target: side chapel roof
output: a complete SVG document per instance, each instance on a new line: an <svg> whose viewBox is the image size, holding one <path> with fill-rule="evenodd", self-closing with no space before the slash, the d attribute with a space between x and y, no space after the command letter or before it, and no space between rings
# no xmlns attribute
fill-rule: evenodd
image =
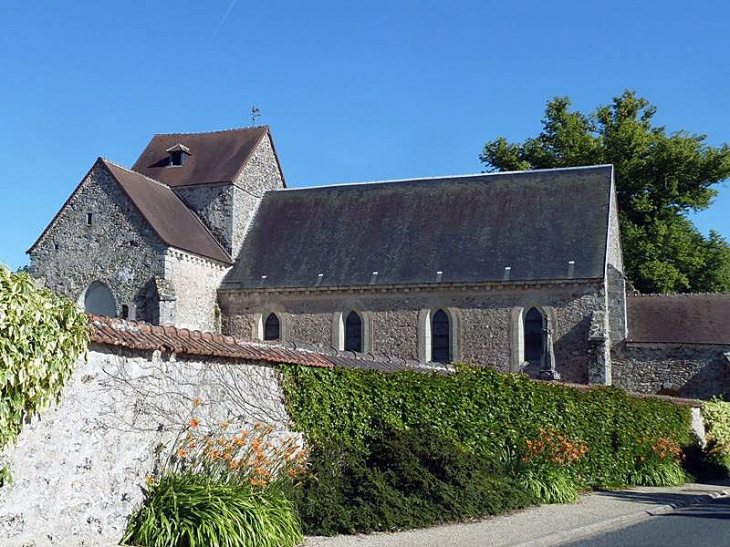
<svg viewBox="0 0 730 547"><path fill-rule="evenodd" d="M730 293L703 293L705 294L648 295L627 295L628 342L722 345L730 346Z"/></svg>
<svg viewBox="0 0 730 547"><path fill-rule="evenodd" d="M175 133L154 135L131 169L173 187L233 182L244 168L261 140L270 135L269 126L261 126L202 133ZM171 167L169 163L169 151L175 149L182 150L189 154L184 165Z"/></svg>
<svg viewBox="0 0 730 547"><path fill-rule="evenodd" d="M227 264L231 264L231 258L200 220L182 201L170 187L104 159L99 159L102 162L164 243L168 245L200 255Z"/></svg>
<svg viewBox="0 0 730 547"><path fill-rule="evenodd" d="M604 276L613 172L610 166L602 166L341 185L266 192L235 265L224 281L223 288L293 288L458 282L557 280L573 278L600 278Z"/></svg>

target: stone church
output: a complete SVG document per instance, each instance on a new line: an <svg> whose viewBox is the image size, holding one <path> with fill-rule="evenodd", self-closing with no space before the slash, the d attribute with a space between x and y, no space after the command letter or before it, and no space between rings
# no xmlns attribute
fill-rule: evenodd
<svg viewBox="0 0 730 547"><path fill-rule="evenodd" d="M730 356L730 295L640 296L626 290L613 173L611 165L297 188L288 188L268 126L214 132L155 135L130 170L100 157L29 251L32 276L92 313L190 329L222 332L244 340L341 352L365 359L394 360L416 364L464 361L566 382L622 385L630 389L704 397L728 391Z"/></svg>

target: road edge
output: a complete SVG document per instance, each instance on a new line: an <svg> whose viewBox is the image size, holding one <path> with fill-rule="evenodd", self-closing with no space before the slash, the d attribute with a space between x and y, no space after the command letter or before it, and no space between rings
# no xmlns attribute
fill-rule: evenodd
<svg viewBox="0 0 730 547"><path fill-rule="evenodd" d="M606 532L618 529L638 523L655 516L666 514L678 509L711 501L720 498L730 497L730 489L726 489L698 495L686 501L669 504L655 505L637 512L612 518L607 520L559 532L555 532L544 537L517 544L512 547L553 547L592 536L602 532Z"/></svg>

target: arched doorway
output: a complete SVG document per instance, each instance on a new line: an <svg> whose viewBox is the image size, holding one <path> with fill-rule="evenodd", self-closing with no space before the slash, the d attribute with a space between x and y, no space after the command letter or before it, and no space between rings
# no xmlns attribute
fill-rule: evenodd
<svg viewBox="0 0 730 547"><path fill-rule="evenodd" d="M109 287L105 284L99 281L94 281L86 290L83 295L83 306L86 312L98 315L113 317L117 315L116 301Z"/></svg>

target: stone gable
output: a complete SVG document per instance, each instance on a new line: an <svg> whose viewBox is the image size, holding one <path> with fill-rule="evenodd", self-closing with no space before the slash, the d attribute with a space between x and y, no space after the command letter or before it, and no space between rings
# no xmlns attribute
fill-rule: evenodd
<svg viewBox="0 0 730 547"><path fill-rule="evenodd" d="M106 169L97 162L62 209L44 234L30 251L32 275L43 281L46 286L76 302L92 282L99 280L111 288L117 307L117 313L121 314L123 305L129 306L131 316L150 321L152 314L147 303L154 277L164 275L164 254L166 246L160 241L152 229ZM87 222L91 214L91 225Z"/></svg>

